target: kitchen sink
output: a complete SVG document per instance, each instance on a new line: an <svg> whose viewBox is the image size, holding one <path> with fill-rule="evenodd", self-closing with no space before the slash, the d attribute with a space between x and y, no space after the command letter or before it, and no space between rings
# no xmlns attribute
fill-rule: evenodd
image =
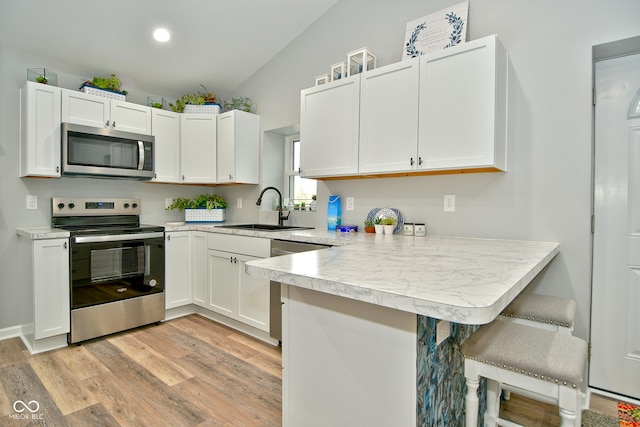
<svg viewBox="0 0 640 427"><path fill-rule="evenodd" d="M221 228L240 229L262 231L283 231L296 230L313 229L313 227L296 226L292 226L272 224L237 224L235 225L226 225L216 226Z"/></svg>

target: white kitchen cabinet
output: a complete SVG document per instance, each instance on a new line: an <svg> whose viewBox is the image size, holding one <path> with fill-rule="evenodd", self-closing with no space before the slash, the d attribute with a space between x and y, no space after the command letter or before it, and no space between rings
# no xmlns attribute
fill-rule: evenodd
<svg viewBox="0 0 640 427"><path fill-rule="evenodd" d="M217 117L213 114L182 114L180 118L180 141L181 147L180 151L181 183L193 183L200 184L217 182Z"/></svg>
<svg viewBox="0 0 640 427"><path fill-rule="evenodd" d="M109 128L115 130L131 132L149 135L151 131L151 107L122 101L112 100L108 98L70 90L62 89L62 122L66 122L89 126Z"/></svg>
<svg viewBox="0 0 640 427"><path fill-rule="evenodd" d="M217 116L217 182L222 183L233 183L258 184L259 180L259 116L239 110L233 110Z"/></svg>
<svg viewBox="0 0 640 427"><path fill-rule="evenodd" d="M350 175L358 174L358 144L360 97L360 74L301 91L301 120L300 124L301 158L301 175L307 178Z"/></svg>
<svg viewBox="0 0 640 427"><path fill-rule="evenodd" d="M209 283L208 278L208 233L192 231L191 248L192 282L193 303L199 306L206 308L208 303L208 287Z"/></svg>
<svg viewBox="0 0 640 427"><path fill-rule="evenodd" d="M430 170L449 169L482 168L506 170L507 108L507 94L508 56L495 34L487 37L462 44L453 48L422 56L420 60L420 101L419 156L422 160L424 169Z"/></svg>
<svg viewBox="0 0 640 427"><path fill-rule="evenodd" d="M33 82L28 82L21 88L21 141L20 176L60 177L61 173L60 165L61 159L61 122L60 118L61 88Z"/></svg>
<svg viewBox="0 0 640 427"><path fill-rule="evenodd" d="M70 332L69 244L67 238L36 240L20 237L19 242L20 249L21 281L21 331L23 339L32 353L66 345L66 334Z"/></svg>
<svg viewBox="0 0 640 427"><path fill-rule="evenodd" d="M152 134L155 138L155 182L176 183L180 183L180 114L174 112L153 108L152 110Z"/></svg>
<svg viewBox="0 0 640 427"><path fill-rule="evenodd" d="M165 308L168 309L179 307L192 303L192 279L193 275L192 262L192 240L190 231L173 231L165 233Z"/></svg>
<svg viewBox="0 0 640 427"><path fill-rule="evenodd" d="M245 262L270 256L270 240L259 238L210 233L208 242L209 276L209 309L223 315L263 331L269 332L269 296L270 284L269 280L248 276L245 272Z"/></svg>
<svg viewBox="0 0 640 427"><path fill-rule="evenodd" d="M372 70L361 74L359 156L359 173L379 173L418 169L418 133L419 59L415 58Z"/></svg>

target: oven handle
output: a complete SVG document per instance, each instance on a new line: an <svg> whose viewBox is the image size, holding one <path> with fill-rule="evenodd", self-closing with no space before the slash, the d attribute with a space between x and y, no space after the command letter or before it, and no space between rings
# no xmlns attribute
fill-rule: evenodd
<svg viewBox="0 0 640 427"><path fill-rule="evenodd" d="M99 243L106 242L125 241L140 240L156 238L164 238L164 232L151 232L149 233L121 234L115 235L77 236L74 237L74 243Z"/></svg>

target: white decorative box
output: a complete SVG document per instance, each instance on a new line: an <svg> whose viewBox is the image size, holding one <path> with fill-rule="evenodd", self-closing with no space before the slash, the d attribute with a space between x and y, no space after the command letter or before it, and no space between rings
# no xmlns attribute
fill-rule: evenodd
<svg viewBox="0 0 640 427"><path fill-rule="evenodd" d="M126 101L126 95L120 92L116 92L111 90L106 89L102 89L86 85L82 85L80 89L85 93L89 94L108 98L120 101Z"/></svg>
<svg viewBox="0 0 640 427"><path fill-rule="evenodd" d="M226 209L214 209L210 210L206 209L185 209L185 223L198 222L224 222L226 214Z"/></svg>
<svg viewBox="0 0 640 427"><path fill-rule="evenodd" d="M331 81L335 81L340 79L346 77L347 74L346 69L346 62L343 61L338 63L331 66L331 70L330 77Z"/></svg>
<svg viewBox="0 0 640 427"><path fill-rule="evenodd" d="M315 84L316 86L328 83L330 80L329 74L325 74L315 77Z"/></svg>
<svg viewBox="0 0 640 427"><path fill-rule="evenodd" d="M376 68L377 64L377 56L372 51L365 47L347 53L347 75L350 76Z"/></svg>
<svg viewBox="0 0 640 427"><path fill-rule="evenodd" d="M186 104L184 109L184 113L199 114L219 114L221 111L221 106L217 104L208 104L200 105Z"/></svg>

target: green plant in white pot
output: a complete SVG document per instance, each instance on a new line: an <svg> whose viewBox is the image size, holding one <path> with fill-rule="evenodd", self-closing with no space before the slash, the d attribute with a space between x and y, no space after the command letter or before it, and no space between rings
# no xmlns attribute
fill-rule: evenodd
<svg viewBox="0 0 640 427"><path fill-rule="evenodd" d="M185 211L185 222L225 222L227 204L223 197L215 194L202 194L191 198L180 197L174 198L172 202L166 209L171 210L177 209Z"/></svg>

